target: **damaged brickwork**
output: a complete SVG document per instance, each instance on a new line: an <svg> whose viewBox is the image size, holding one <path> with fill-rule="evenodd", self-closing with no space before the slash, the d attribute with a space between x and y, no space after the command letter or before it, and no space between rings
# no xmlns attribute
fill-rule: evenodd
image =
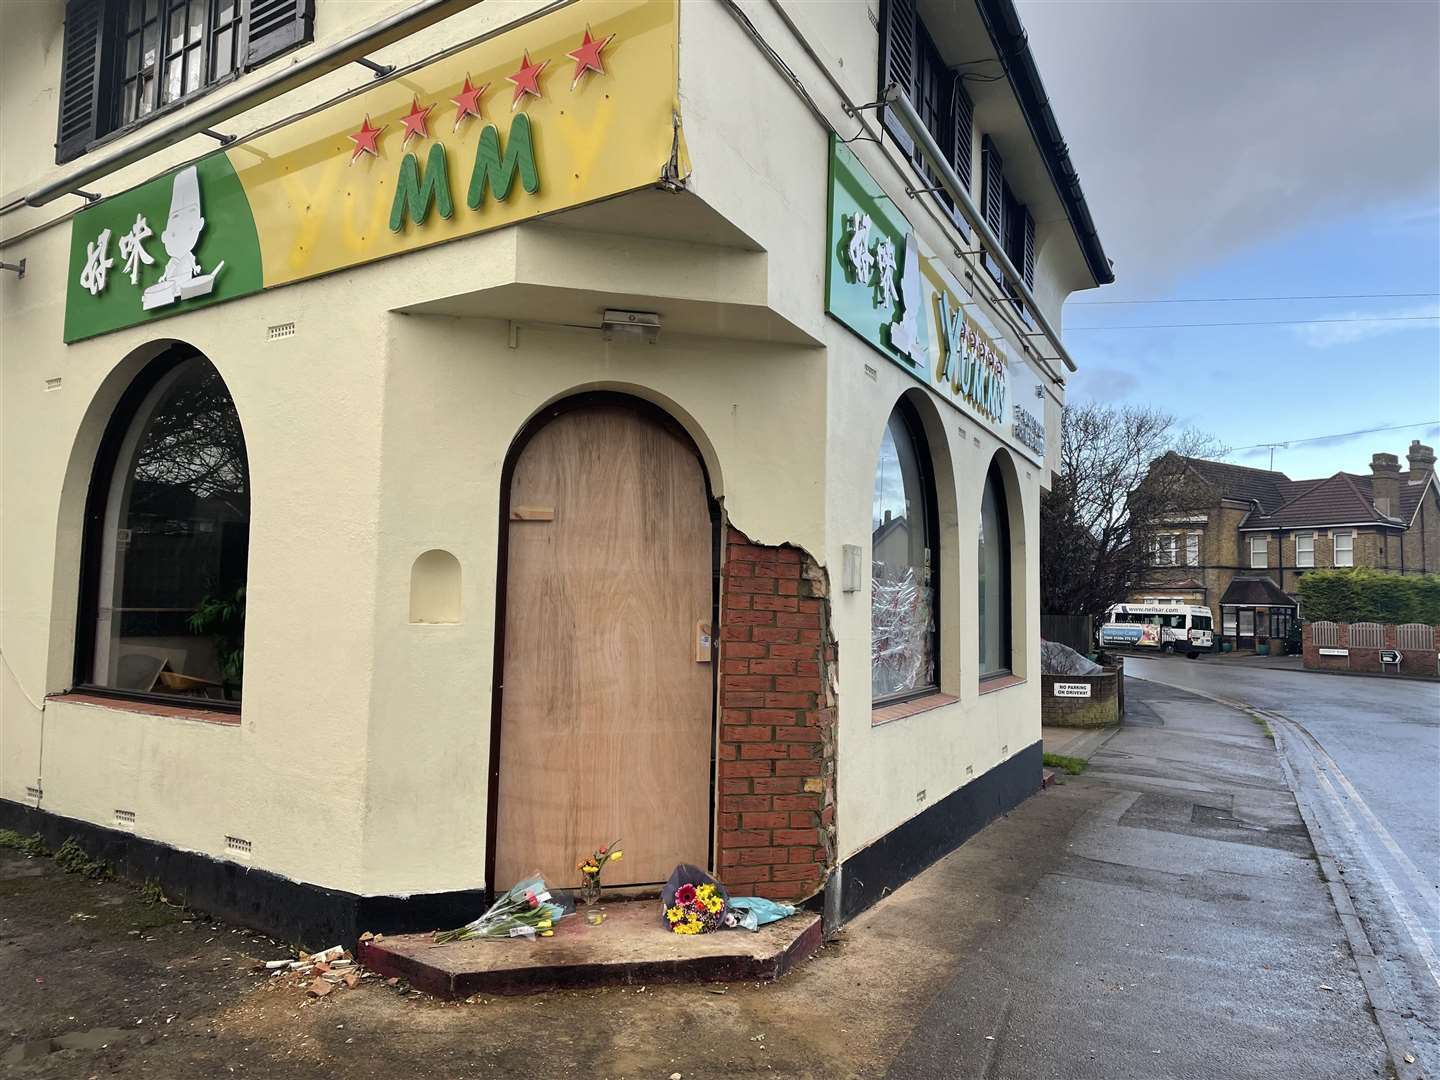
<svg viewBox="0 0 1440 1080"><path fill-rule="evenodd" d="M835 644L830 631L828 579L824 569L799 548L756 545L735 528L727 529L718 649L720 732L717 745L719 785L717 865L720 878L732 891L785 899L807 898L821 889L834 862L835 810Z"/></svg>

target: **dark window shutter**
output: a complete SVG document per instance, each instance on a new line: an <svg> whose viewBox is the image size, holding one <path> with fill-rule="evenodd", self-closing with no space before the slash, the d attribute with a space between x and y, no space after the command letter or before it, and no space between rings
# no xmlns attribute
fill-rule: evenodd
<svg viewBox="0 0 1440 1080"><path fill-rule="evenodd" d="M916 70L915 58L917 17L916 12L916 0L882 0L880 15L880 63L879 96L883 96L887 88L893 83L913 102L915 98ZM882 107L881 114L884 128L909 157L915 154L914 142L890 109Z"/></svg>
<svg viewBox="0 0 1440 1080"><path fill-rule="evenodd" d="M250 0L246 26L245 68L253 68L294 47L312 40L313 34L314 8L313 0Z"/></svg>
<svg viewBox="0 0 1440 1080"><path fill-rule="evenodd" d="M991 232L1003 246L1006 242L1004 227L1004 199L1003 162L993 142L988 135L982 139L982 185L980 210ZM997 282L1004 280L998 262L987 253L982 261Z"/></svg>
<svg viewBox="0 0 1440 1080"><path fill-rule="evenodd" d="M106 68L104 52L106 19L104 0L68 0L65 11L62 64L60 77L57 164L69 161L84 153L88 145L104 133L107 126L104 117L106 97L103 93L103 79Z"/></svg>
<svg viewBox="0 0 1440 1080"><path fill-rule="evenodd" d="M1023 227L1023 259L1021 267L1025 281L1026 286L1033 291L1035 271L1035 225L1033 217L1027 209L1022 209Z"/></svg>
<svg viewBox="0 0 1440 1080"><path fill-rule="evenodd" d="M973 104L963 85L962 77L958 74L954 76L952 113L954 126L954 136L951 165L969 194L971 186Z"/></svg>

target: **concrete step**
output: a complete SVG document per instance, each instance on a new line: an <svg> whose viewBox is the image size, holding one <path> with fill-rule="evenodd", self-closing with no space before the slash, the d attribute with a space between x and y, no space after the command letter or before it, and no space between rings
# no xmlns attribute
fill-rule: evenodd
<svg viewBox="0 0 1440 1080"><path fill-rule="evenodd" d="M637 985L694 981L772 981L815 952L823 939L820 916L804 911L756 931L724 930L696 936L677 936L662 927L657 899L601 904L606 919L598 926L587 924L582 913L557 922L554 937L535 939L484 939L436 945L431 934L403 935L360 943L356 959L368 968L443 998L458 999L479 993L497 995L605 985Z"/></svg>

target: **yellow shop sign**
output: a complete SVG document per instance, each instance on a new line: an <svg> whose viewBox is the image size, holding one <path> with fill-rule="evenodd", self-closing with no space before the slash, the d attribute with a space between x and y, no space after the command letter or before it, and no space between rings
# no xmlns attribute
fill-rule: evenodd
<svg viewBox="0 0 1440 1080"><path fill-rule="evenodd" d="M291 122L256 135L80 212L73 220L65 338L72 341L648 187L688 170L677 122L677 0L578 0L524 25L436 58ZM126 272L110 272L119 254Z"/></svg>

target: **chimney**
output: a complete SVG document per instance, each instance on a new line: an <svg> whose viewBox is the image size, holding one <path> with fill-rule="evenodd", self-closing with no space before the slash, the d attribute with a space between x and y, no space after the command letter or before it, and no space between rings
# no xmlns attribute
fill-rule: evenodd
<svg viewBox="0 0 1440 1080"><path fill-rule="evenodd" d="M1381 514L1387 516L1399 516L1399 502L1400 472L1397 455L1388 453L1374 453L1371 460L1372 492L1375 509Z"/></svg>
<svg viewBox="0 0 1440 1080"><path fill-rule="evenodd" d="M1413 485L1423 484L1434 472L1436 459L1434 448L1422 444L1417 440L1412 440L1407 456L1410 469L1409 483Z"/></svg>

